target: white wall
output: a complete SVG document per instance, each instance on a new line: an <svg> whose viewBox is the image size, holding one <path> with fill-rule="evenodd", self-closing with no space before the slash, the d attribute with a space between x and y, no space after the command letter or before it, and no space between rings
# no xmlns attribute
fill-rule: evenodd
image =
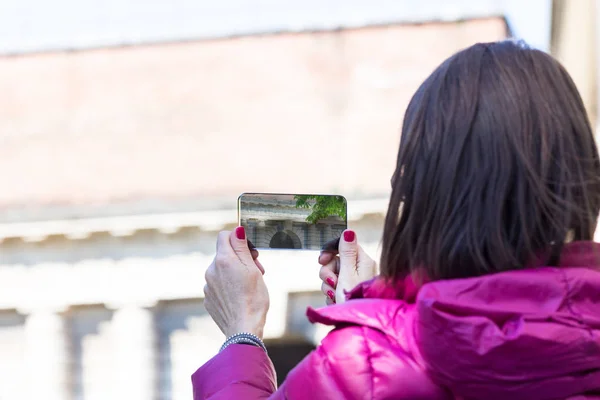
<svg viewBox="0 0 600 400"><path fill-rule="evenodd" d="M191 374L217 352L224 338L202 306L204 274L214 255L216 233L188 228L169 234L145 229L130 236L116 237L106 234L93 234L86 239L74 240L54 235L40 242L5 241L0 244L0 374L0 398L14 400L40 398L51 400L141 399L180 400L191 398ZM325 305L325 297L321 294L316 251L262 251L260 258L266 270L265 279L271 295L271 305L265 329L265 339L276 339L286 335L301 336L317 343L328 329L310 326L305 317L306 305ZM373 254L377 252L382 224L382 216L366 216L351 224L365 248ZM38 384L30 386L32 378Z"/></svg>

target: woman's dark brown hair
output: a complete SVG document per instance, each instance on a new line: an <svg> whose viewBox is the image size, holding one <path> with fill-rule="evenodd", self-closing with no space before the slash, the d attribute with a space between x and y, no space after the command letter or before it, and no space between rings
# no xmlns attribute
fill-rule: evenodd
<svg viewBox="0 0 600 400"><path fill-rule="evenodd" d="M450 57L429 76L413 96L405 114L396 169L392 181L392 193L384 230L381 272L385 278L399 279L419 269L431 280L468 277L525 267L544 253L543 265L556 265L568 234L572 234L574 240L592 240L600 207L600 163L591 127L581 98L572 80L564 68L548 54L515 42L506 42L477 44Z"/></svg>

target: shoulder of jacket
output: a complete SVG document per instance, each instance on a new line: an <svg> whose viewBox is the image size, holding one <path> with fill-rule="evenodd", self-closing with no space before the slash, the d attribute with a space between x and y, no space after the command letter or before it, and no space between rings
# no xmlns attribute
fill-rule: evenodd
<svg viewBox="0 0 600 400"><path fill-rule="evenodd" d="M426 372L426 368L417 361L412 353L404 345L382 331L368 326L360 325L345 325L332 330L322 342L322 356L327 360L328 366L340 384L347 388L361 388L361 395L354 398L367 398L371 399L394 398L401 400L408 399L447 399L445 391L435 384ZM397 375L400 370L402 376ZM422 397L425 392L426 396Z"/></svg>
<svg viewBox="0 0 600 400"><path fill-rule="evenodd" d="M393 398L400 400L435 399L447 399L439 387L430 380L425 371L408 351L404 350L402 346L382 331L368 326L352 324L346 324L335 327L323 340L320 345L289 374L284 385L286 394L291 399L310 397L314 400L336 398L376 399Z"/></svg>

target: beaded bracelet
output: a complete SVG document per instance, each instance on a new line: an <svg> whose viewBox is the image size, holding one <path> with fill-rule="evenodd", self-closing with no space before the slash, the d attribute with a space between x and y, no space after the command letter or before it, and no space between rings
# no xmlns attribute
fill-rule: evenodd
<svg viewBox="0 0 600 400"><path fill-rule="evenodd" d="M243 332L230 336L222 346L220 351L223 351L227 347L232 344L242 343L247 344L251 344L262 348L266 352L267 352L266 348L262 340L255 335L247 332Z"/></svg>
<svg viewBox="0 0 600 400"><path fill-rule="evenodd" d="M222 346L219 352L221 352L231 344L241 344L239 343L247 344L251 344L261 348L267 353L266 347L260 338L253 334L245 332L235 334L229 337Z"/></svg>
<svg viewBox="0 0 600 400"><path fill-rule="evenodd" d="M226 342L224 343L220 350L221 351L222 351L230 345L233 344L245 344L252 345L256 347L260 346L254 341L250 339L241 337L239 337Z"/></svg>

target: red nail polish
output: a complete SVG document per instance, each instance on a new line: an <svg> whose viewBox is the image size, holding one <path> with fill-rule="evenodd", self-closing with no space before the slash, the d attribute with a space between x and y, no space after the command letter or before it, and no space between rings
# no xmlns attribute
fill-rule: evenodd
<svg viewBox="0 0 600 400"><path fill-rule="evenodd" d="M346 230L344 233L344 240L347 242L353 242L355 238L355 232L351 230Z"/></svg>
<svg viewBox="0 0 600 400"><path fill-rule="evenodd" d="M245 239L246 237L245 231L244 227L240 226L241 227L237 227L235 233L236 233L236 237L241 240Z"/></svg>
<svg viewBox="0 0 600 400"><path fill-rule="evenodd" d="M326 281L328 285L335 288L335 283L332 278L327 278Z"/></svg>
<svg viewBox="0 0 600 400"><path fill-rule="evenodd" d="M327 293L328 297L332 300L334 300L335 296L334 298L335 295L333 291L329 290Z"/></svg>

